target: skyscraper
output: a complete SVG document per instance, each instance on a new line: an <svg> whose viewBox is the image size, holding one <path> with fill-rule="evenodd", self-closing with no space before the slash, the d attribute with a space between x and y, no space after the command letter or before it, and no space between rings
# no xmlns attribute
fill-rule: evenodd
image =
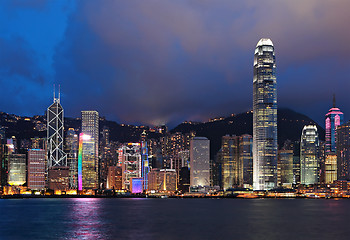
<svg viewBox="0 0 350 240"><path fill-rule="evenodd" d="M234 187L238 187L239 183L240 176L243 176L243 168L240 163L239 148L239 136L222 136L222 143L221 147L222 151L221 157L222 157L221 161L222 165L222 185L224 190Z"/></svg>
<svg viewBox="0 0 350 240"><path fill-rule="evenodd" d="M8 183L12 186L18 186L23 185L26 181L26 155L24 154L9 154L8 167Z"/></svg>
<svg viewBox="0 0 350 240"><path fill-rule="evenodd" d="M253 186L254 190L266 190L275 188L277 180L277 94L275 70L276 69L274 47L272 42L270 39L262 38L257 44L255 49L254 62L253 93Z"/></svg>
<svg viewBox="0 0 350 240"><path fill-rule="evenodd" d="M98 187L98 173L96 170L95 142L93 138L89 135L80 132L79 138L79 142L78 165L78 190L89 189L94 189Z"/></svg>
<svg viewBox="0 0 350 240"><path fill-rule="evenodd" d="M69 128L66 134L65 145L65 151L67 155L67 162L69 169L69 182L70 188L75 189L77 189L78 185L77 176L77 172L78 162L77 164L78 156L78 136L75 132L73 128Z"/></svg>
<svg viewBox="0 0 350 240"><path fill-rule="evenodd" d="M99 131L99 113L96 111L83 111L81 112L82 116L82 133L83 133L90 136L96 143L96 147L95 145L96 150L96 154L98 157L98 151Z"/></svg>
<svg viewBox="0 0 350 240"><path fill-rule="evenodd" d="M307 185L314 184L319 182L319 141L317 129L316 125L308 125L303 128L301 137L300 148L300 183Z"/></svg>
<svg viewBox="0 0 350 240"><path fill-rule="evenodd" d="M99 159L98 151L99 147L99 115L97 111L83 111L81 112L82 116L82 133L87 136L90 136L90 139L88 140L89 144L87 144L86 143L86 148L83 148L83 156L88 156L84 153L84 149L89 152L90 156L89 157L89 161L93 161L92 165L93 163L94 171L96 172L96 176L92 177L92 175L89 181L96 178L96 184L91 182L87 185L91 186L89 188L93 186L98 187ZM91 143L92 141L94 145L93 149L90 149ZM90 164L88 168L88 169L92 171ZM84 158L83 160L83 165L84 163ZM89 145L89 147L87 147L87 145Z"/></svg>
<svg viewBox="0 0 350 240"><path fill-rule="evenodd" d="M122 166L122 187L123 189L131 191L131 184L132 178L138 178L142 177L142 164L141 151L141 147L140 143L128 143L128 144L121 147L118 151L119 155L118 154L119 161L118 166Z"/></svg>
<svg viewBox="0 0 350 240"><path fill-rule="evenodd" d="M336 130L338 126L343 124L343 114L340 110L339 108L336 108L335 99L335 95L333 95L333 106L328 112L325 116L326 135L325 139L326 145L325 147L326 155L332 152L332 153L336 153Z"/></svg>
<svg viewBox="0 0 350 240"><path fill-rule="evenodd" d="M122 168L117 166L109 166L108 169L107 181L107 185L106 188L108 189L121 190L122 188Z"/></svg>
<svg viewBox="0 0 350 240"><path fill-rule="evenodd" d="M221 158L222 188L226 190L226 189L234 187L243 187L245 183L247 185L252 185L252 146L252 136L247 134L240 136L229 136L227 135L222 137L221 154Z"/></svg>
<svg viewBox="0 0 350 240"><path fill-rule="evenodd" d="M142 170L141 175L143 179L143 186L144 190L147 190L148 188L148 175L150 168L149 166L148 151L145 131L144 131L141 136L141 164Z"/></svg>
<svg viewBox="0 0 350 240"><path fill-rule="evenodd" d="M67 166L67 162L66 155L63 150L64 138L64 112L62 107L60 103L60 94L56 99L54 95L54 101L52 105L48 107L47 112L47 138L48 156L47 168L56 167Z"/></svg>
<svg viewBox="0 0 350 240"><path fill-rule="evenodd" d="M210 186L210 165L209 161L210 157L209 150L210 141L204 137L194 137L190 142L190 187L199 187Z"/></svg>
<svg viewBox="0 0 350 240"><path fill-rule="evenodd" d="M243 166L243 186L249 186L251 187L253 183L253 170L252 141L252 136L247 134L243 134L245 135L240 136L240 161Z"/></svg>
<svg viewBox="0 0 350 240"><path fill-rule="evenodd" d="M337 155L334 153L329 153L331 154L327 154L325 161L325 183L328 184L333 183L336 179L337 181Z"/></svg>
<svg viewBox="0 0 350 240"><path fill-rule="evenodd" d="M340 180L350 180L350 122L341 125L337 127L337 140L336 144L337 148L337 166L338 164L337 179Z"/></svg>
<svg viewBox="0 0 350 240"><path fill-rule="evenodd" d="M27 184L29 189L34 190L43 190L45 187L45 150L41 149L29 149L28 152L28 180Z"/></svg>
<svg viewBox="0 0 350 240"><path fill-rule="evenodd" d="M293 150L279 150L278 153L278 171L277 169L278 177L278 185L284 187L292 187L293 181Z"/></svg>
<svg viewBox="0 0 350 240"><path fill-rule="evenodd" d="M173 192L177 190L176 186L176 180L177 176L176 171L175 169L155 169L157 168L153 169L149 172L149 180L148 191L155 191L159 192L166 191L171 191Z"/></svg>
<svg viewBox="0 0 350 240"><path fill-rule="evenodd" d="M295 141L292 146L293 152L293 184L299 185L300 183L300 141Z"/></svg>
<svg viewBox="0 0 350 240"><path fill-rule="evenodd" d="M61 166L63 167L55 166L57 167L53 167L48 170L48 188L52 190L55 192L59 191L57 192L67 191L69 188L69 168L66 166Z"/></svg>

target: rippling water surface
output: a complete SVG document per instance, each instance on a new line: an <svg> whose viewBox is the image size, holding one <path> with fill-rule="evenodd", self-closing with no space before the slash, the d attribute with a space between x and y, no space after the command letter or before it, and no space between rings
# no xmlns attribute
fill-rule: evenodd
<svg viewBox="0 0 350 240"><path fill-rule="evenodd" d="M288 199L147 199L100 199L96 198L86 199L76 198L78 199L16 199L0 200L0 239L333 239L350 239L350 200Z"/></svg>

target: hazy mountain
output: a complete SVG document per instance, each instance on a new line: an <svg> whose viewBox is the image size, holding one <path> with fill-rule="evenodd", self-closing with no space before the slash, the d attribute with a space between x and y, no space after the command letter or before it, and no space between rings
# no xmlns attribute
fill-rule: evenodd
<svg viewBox="0 0 350 240"><path fill-rule="evenodd" d="M228 117L224 117L212 119L208 122L202 123L184 122L174 128L171 132L178 132L187 133L192 131L196 131L196 136L204 136L211 140L211 156L213 157L220 148L221 146L221 137L225 135L238 135L248 134L252 135L253 116L252 111L249 112L243 113ZM305 125L312 124L317 125L320 140L324 140L325 132L323 128L310 118L305 115L301 114L289 109L278 109L278 142L279 146L283 146L283 143L288 139L292 141L300 140L302 129Z"/></svg>

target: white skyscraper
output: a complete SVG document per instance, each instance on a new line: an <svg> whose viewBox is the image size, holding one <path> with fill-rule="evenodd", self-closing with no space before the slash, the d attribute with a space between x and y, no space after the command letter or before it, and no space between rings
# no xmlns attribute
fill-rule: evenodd
<svg viewBox="0 0 350 240"><path fill-rule="evenodd" d="M318 133L316 125L305 125L302 131L300 146L300 164L301 184L309 185L310 184L315 184L319 182L319 142Z"/></svg>
<svg viewBox="0 0 350 240"><path fill-rule="evenodd" d="M48 158L47 168L56 167L67 166L67 160L65 152L63 151L64 135L64 112L62 107L60 103L60 94L56 99L54 95L54 101L52 105L48 107L47 112L47 136Z"/></svg>
<svg viewBox="0 0 350 240"><path fill-rule="evenodd" d="M203 137L194 137L190 142L190 187L206 186L210 186L210 157L209 150L210 142L207 138Z"/></svg>
<svg viewBox="0 0 350 240"><path fill-rule="evenodd" d="M269 39L262 38L255 47L254 64L253 91L253 190L267 190L275 188L277 183L277 94L275 70L276 69L274 47L273 42Z"/></svg>

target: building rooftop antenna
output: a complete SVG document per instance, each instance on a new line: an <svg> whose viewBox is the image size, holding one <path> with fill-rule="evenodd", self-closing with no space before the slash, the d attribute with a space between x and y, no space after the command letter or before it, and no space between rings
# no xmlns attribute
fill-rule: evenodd
<svg viewBox="0 0 350 240"><path fill-rule="evenodd" d="M60 102L60 85L59 83L59 87L58 98L58 102Z"/></svg>

